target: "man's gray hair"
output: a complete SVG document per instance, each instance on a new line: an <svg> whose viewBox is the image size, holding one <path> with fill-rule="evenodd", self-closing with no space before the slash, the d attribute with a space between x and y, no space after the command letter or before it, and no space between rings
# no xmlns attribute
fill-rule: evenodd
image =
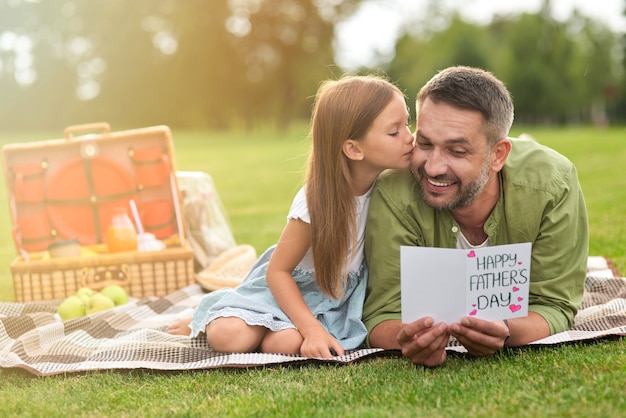
<svg viewBox="0 0 626 418"><path fill-rule="evenodd" d="M481 69L463 66L453 66L439 72L425 85L421 88L417 96L417 109L419 114L419 107L428 97L435 103L445 103L456 108L477 111L482 114L485 133L491 146L501 139L506 138L512 125L514 116L514 109L512 99L504 84L492 74Z"/></svg>

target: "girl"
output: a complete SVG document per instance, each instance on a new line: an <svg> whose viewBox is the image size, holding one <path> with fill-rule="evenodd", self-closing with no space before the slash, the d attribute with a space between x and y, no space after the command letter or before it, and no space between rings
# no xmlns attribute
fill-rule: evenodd
<svg viewBox="0 0 626 418"><path fill-rule="evenodd" d="M310 154L305 186L297 193L288 215L288 221L277 244L266 251L257 261L241 285L234 289L226 288L205 295L191 318L183 319L170 326L169 332L173 334L189 334L189 327L193 337L204 331L208 342L214 350L224 352L245 352L260 351L326 358L360 346L366 337L366 330L361 318L367 275L363 252L365 222L372 188L378 175L386 168L407 168L411 158L414 138L408 127L408 113L404 95L399 89L385 79L374 76L346 76L339 80L323 82L316 95L311 124L312 149Z"/></svg>

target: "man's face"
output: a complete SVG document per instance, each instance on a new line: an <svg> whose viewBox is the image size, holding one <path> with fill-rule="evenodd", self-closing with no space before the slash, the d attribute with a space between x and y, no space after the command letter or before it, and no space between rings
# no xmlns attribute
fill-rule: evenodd
<svg viewBox="0 0 626 418"><path fill-rule="evenodd" d="M493 156L483 129L483 117L479 112L459 109L443 103L435 103L428 98L418 110L416 142L411 164L412 171L420 185L423 198L428 205L435 208L449 210L465 208L471 205L481 194L493 173L491 169Z"/></svg>

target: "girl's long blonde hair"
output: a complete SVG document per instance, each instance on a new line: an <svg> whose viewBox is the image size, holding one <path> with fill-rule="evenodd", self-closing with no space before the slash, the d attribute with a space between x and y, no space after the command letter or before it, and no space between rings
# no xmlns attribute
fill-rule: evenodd
<svg viewBox="0 0 626 418"><path fill-rule="evenodd" d="M338 80L330 80L323 83L318 90L313 108L310 133L312 145L306 178L306 197L311 223L311 243L317 284L324 293L334 298L342 297L345 278L343 270L351 255L349 251L355 237L356 229L356 217L355 196L352 184L348 161L342 150L343 142L348 139L362 140L375 119L390 102L395 94L403 95L398 88L381 76L345 76Z"/></svg>

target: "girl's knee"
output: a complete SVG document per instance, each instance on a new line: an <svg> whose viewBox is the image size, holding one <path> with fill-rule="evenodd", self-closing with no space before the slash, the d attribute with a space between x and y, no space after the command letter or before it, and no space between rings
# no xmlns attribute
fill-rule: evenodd
<svg viewBox="0 0 626 418"><path fill-rule="evenodd" d="M300 350L303 340L303 339L300 333L297 329L288 329L274 332L270 331L266 334L261 343L261 351L267 353L296 354L300 354Z"/></svg>
<svg viewBox="0 0 626 418"><path fill-rule="evenodd" d="M265 332L265 328L249 325L244 321L239 318L231 317L222 317L214 320L207 325L206 330L206 335L207 341L213 350L223 352L252 352L257 348Z"/></svg>

